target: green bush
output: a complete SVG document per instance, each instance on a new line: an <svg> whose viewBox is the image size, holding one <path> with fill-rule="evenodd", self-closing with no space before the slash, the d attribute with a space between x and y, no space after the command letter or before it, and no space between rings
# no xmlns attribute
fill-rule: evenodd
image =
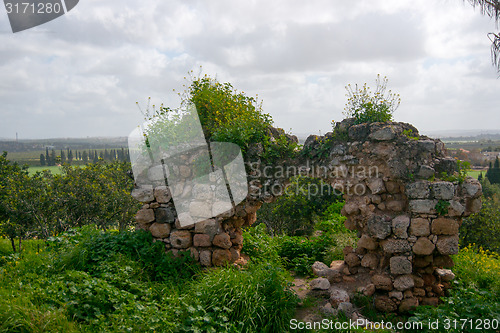
<svg viewBox="0 0 500 333"><path fill-rule="evenodd" d="M289 321L293 316L298 299L290 289L287 281L290 277L287 272L278 265L263 262L251 264L244 270L240 271L231 268L221 268L207 273L193 287L194 292L193 297L199 300L200 311L205 312L224 313L228 320L223 320L215 323L218 327L225 322L230 323L233 330L237 328L239 332L281 332L287 330ZM193 321L193 313L186 317L187 325L192 329ZM212 320L212 315L205 324ZM205 326L202 331L208 331Z"/></svg>
<svg viewBox="0 0 500 333"><path fill-rule="evenodd" d="M116 261L117 256L124 257L139 262L144 273L142 277L152 281L164 281L170 279L182 279L192 277L197 271L195 263L188 252L180 252L179 257L175 259L170 252L165 253L164 242L154 242L150 233L143 230L120 232L104 232L89 226L76 232L72 231L67 237L65 233L57 238L52 238L51 241L57 243L77 243L69 247L63 245L60 250L56 265L62 269L73 269L91 272L98 272L103 269L103 263L108 263Z"/></svg>
<svg viewBox="0 0 500 333"><path fill-rule="evenodd" d="M462 246L466 246L470 244L475 244L491 251L500 252L500 199L495 197L490 199L484 198L483 201L483 205L479 213L474 214L464 219L459 231L460 241Z"/></svg>
<svg viewBox="0 0 500 333"><path fill-rule="evenodd" d="M344 113L348 118L355 118L355 124L378 122L385 122L392 121L393 113L398 107L400 103L399 95L393 93L389 90L386 96L387 83L389 82L385 76L381 81L380 75L378 75L376 81L376 91L372 93L366 83L361 87L360 89L356 83L354 90L350 84L346 86L348 101L347 101Z"/></svg>
<svg viewBox="0 0 500 333"><path fill-rule="evenodd" d="M330 185L325 183L321 179L299 176L292 178L290 185L285 190L283 195L278 198L272 203L264 204L259 211L257 222L265 224L272 235L278 235L282 234L294 236L307 235L311 235L314 229L314 223L326 208L333 203L343 200Z"/></svg>

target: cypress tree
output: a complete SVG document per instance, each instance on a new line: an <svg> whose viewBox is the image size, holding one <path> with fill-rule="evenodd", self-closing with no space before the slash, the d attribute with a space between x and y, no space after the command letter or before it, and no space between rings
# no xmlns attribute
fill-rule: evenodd
<svg viewBox="0 0 500 333"><path fill-rule="evenodd" d="M86 150L84 150L81 156L81 160L86 164L88 161L88 154Z"/></svg>
<svg viewBox="0 0 500 333"><path fill-rule="evenodd" d="M491 172L491 178L489 178L489 179L492 184L500 184L500 161L498 157L497 157L494 163L493 168Z"/></svg>
<svg viewBox="0 0 500 333"><path fill-rule="evenodd" d="M64 151L62 149L61 151L61 156L60 154L61 160L61 164L67 163L66 162L66 155Z"/></svg>
<svg viewBox="0 0 500 333"><path fill-rule="evenodd" d="M46 147L46 151L45 158L46 163L49 167L51 165L50 161L49 150L48 152L48 147Z"/></svg>
<svg viewBox="0 0 500 333"><path fill-rule="evenodd" d="M51 163L51 164L53 167L56 163L56 155L54 149L53 150L52 148L50 157Z"/></svg>
<svg viewBox="0 0 500 333"><path fill-rule="evenodd" d="M46 165L45 156L43 153L41 154L40 155L40 164L41 166L45 166Z"/></svg>

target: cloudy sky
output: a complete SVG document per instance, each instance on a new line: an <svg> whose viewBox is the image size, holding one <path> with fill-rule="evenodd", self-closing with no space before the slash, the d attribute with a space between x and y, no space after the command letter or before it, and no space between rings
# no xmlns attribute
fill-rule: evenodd
<svg viewBox="0 0 500 333"><path fill-rule="evenodd" d="M377 73L389 78L389 88L401 95L401 105L394 115L396 120L412 123L424 133L443 130L474 129L500 130L500 78L491 63L489 33L498 31L495 23L461 0L379 0L349 1L325 0L209 0L156 1L148 0L83 0L68 14L41 26L13 34L4 7L0 8L0 138L14 138L17 131L20 138L108 136L125 136L143 120L136 101L145 109L149 96L153 103L177 107L180 101L173 90L182 91L189 71L216 76L220 81L231 82L236 88L262 100L264 111L272 115L276 125L294 133L324 133L331 130L331 120L341 120L346 98L344 85L358 83L374 86Z"/></svg>

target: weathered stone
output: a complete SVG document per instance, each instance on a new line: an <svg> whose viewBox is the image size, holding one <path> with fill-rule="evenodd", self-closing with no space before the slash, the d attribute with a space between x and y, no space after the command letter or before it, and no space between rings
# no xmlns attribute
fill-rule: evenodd
<svg viewBox="0 0 500 333"><path fill-rule="evenodd" d="M464 214L465 215L467 216L473 213L475 213L479 212L482 206L482 203L481 198L476 198L474 199L468 199L466 202L466 210Z"/></svg>
<svg viewBox="0 0 500 333"><path fill-rule="evenodd" d="M318 261L317 261L315 262L314 262L311 268L312 268L313 274L314 274L319 277L326 276L325 271L329 270L331 268L322 262Z"/></svg>
<svg viewBox="0 0 500 333"><path fill-rule="evenodd" d="M160 203L168 203L171 199L171 194L167 186L157 186L154 190L154 198L155 196L157 202Z"/></svg>
<svg viewBox="0 0 500 333"><path fill-rule="evenodd" d="M395 289L402 291L412 288L414 285L414 281L411 275L407 274L405 275L403 275L399 276L395 279L393 284Z"/></svg>
<svg viewBox="0 0 500 333"><path fill-rule="evenodd" d="M448 269L436 268L435 271L436 275L441 278L442 281L448 282L454 279L455 278L455 274L450 270Z"/></svg>
<svg viewBox="0 0 500 333"><path fill-rule="evenodd" d="M207 202L203 201L194 201L190 203L189 208L189 212L191 216L198 217L211 217L212 215L212 205Z"/></svg>
<svg viewBox="0 0 500 333"><path fill-rule="evenodd" d="M416 275L413 275L413 277L416 289L417 288L423 288L424 286L424 280L420 277Z"/></svg>
<svg viewBox="0 0 500 333"><path fill-rule="evenodd" d="M320 308L321 313L328 316L336 316L338 313L338 311L332 307L331 303L327 302L324 306Z"/></svg>
<svg viewBox="0 0 500 333"><path fill-rule="evenodd" d="M442 217L436 219L432 221L432 225L431 230L433 234L440 235L453 235L458 234L459 228L458 222L456 220L447 218L442 218Z"/></svg>
<svg viewBox="0 0 500 333"><path fill-rule="evenodd" d="M392 226L393 232L396 237L406 239L408 236L407 231L410 224L410 218L406 215L402 215L395 217L392 221Z"/></svg>
<svg viewBox="0 0 500 333"><path fill-rule="evenodd" d="M454 216L460 216L465 212L465 208L462 204L457 201L453 200L451 200L452 201L449 201L450 205L448 208L448 215L453 217Z"/></svg>
<svg viewBox="0 0 500 333"><path fill-rule="evenodd" d="M411 263L406 257L402 256L395 256L390 258L390 269L391 273L396 275L405 274L411 274L412 272L412 265Z"/></svg>
<svg viewBox="0 0 500 333"><path fill-rule="evenodd" d="M349 302L350 300L348 293L343 289L338 288L336 287L332 287L329 292L330 292L330 302L335 309L340 303L345 302Z"/></svg>
<svg viewBox="0 0 500 333"><path fill-rule="evenodd" d="M419 305L419 303L418 299L414 297L409 297L411 298L406 298L403 300L401 302L399 306L399 312L405 313L414 309Z"/></svg>
<svg viewBox="0 0 500 333"><path fill-rule="evenodd" d="M169 236L170 234L171 228L171 224L159 223L154 222L149 228L153 237L158 238L165 238Z"/></svg>
<svg viewBox="0 0 500 333"><path fill-rule="evenodd" d="M430 187L429 189L430 182L425 180L421 180L407 185L406 188L406 192L407 196L411 199L428 199L430 195Z"/></svg>
<svg viewBox="0 0 500 333"><path fill-rule="evenodd" d="M369 235L376 238L380 239L384 239L390 235L391 231L392 224L390 218L384 216L380 216L376 215L368 220L367 225L367 230Z"/></svg>
<svg viewBox="0 0 500 333"><path fill-rule="evenodd" d="M410 227L409 232L410 230L410 235L417 236L428 236L430 233L430 225L428 220L427 219L419 218L412 218L411 221Z"/></svg>
<svg viewBox="0 0 500 333"><path fill-rule="evenodd" d="M370 140L382 141L386 141L393 140L395 137L395 133L394 129L390 126L387 126L375 131L369 135Z"/></svg>
<svg viewBox="0 0 500 333"><path fill-rule="evenodd" d="M434 307L438 306L439 302L439 298L437 297L424 297L423 299L422 297L421 305L427 305L434 306Z"/></svg>
<svg viewBox="0 0 500 333"><path fill-rule="evenodd" d="M236 233L234 237L235 238L231 238L231 243L234 245L241 245L243 242L243 237L241 233Z"/></svg>
<svg viewBox="0 0 500 333"><path fill-rule="evenodd" d="M330 287L330 283L327 278L320 277L311 281L310 284L311 289L316 290L328 290Z"/></svg>
<svg viewBox="0 0 500 333"><path fill-rule="evenodd" d="M212 264L215 266L222 266L230 262L232 257L230 251L226 249L217 249L213 251L212 256Z"/></svg>
<svg viewBox="0 0 500 333"><path fill-rule="evenodd" d="M192 244L192 239L191 234L189 231L185 230L176 230L170 233L170 244L175 248L180 249L184 249L190 247Z"/></svg>
<svg viewBox="0 0 500 333"><path fill-rule="evenodd" d="M137 201L145 203L154 201L153 189L152 185L140 185L142 186L133 189L131 194Z"/></svg>
<svg viewBox="0 0 500 333"><path fill-rule="evenodd" d="M465 192L467 196L469 196L473 198L479 197L482 193L481 186L480 182L478 180L471 177L468 177L461 185Z"/></svg>
<svg viewBox="0 0 500 333"><path fill-rule="evenodd" d="M142 209L137 212L135 218L137 222L137 223L141 224L148 223L155 221L154 209L147 209Z"/></svg>
<svg viewBox="0 0 500 333"><path fill-rule="evenodd" d="M374 178L369 181L368 186L373 194L380 194L385 192L386 190L384 185L384 181L380 178Z"/></svg>
<svg viewBox="0 0 500 333"><path fill-rule="evenodd" d="M397 182L393 181L386 181L385 183L386 191L391 194L395 194L400 192L400 186Z"/></svg>
<svg viewBox="0 0 500 333"><path fill-rule="evenodd" d="M362 267L366 267L372 269L378 268L377 267L379 263L379 260L377 255L373 253L367 253L369 254L364 255L361 261L361 265Z"/></svg>
<svg viewBox="0 0 500 333"><path fill-rule="evenodd" d="M168 207L160 207L155 209L155 218L156 222L161 223L171 223L175 221L175 216L173 211Z"/></svg>
<svg viewBox="0 0 500 333"><path fill-rule="evenodd" d="M374 304L376 309L383 312L395 312L397 309L397 304L393 301L391 300L389 296L385 295L378 295L374 300Z"/></svg>
<svg viewBox="0 0 500 333"><path fill-rule="evenodd" d="M188 249L190 252L191 256L195 261L199 261L199 253L197 249L193 247L191 247Z"/></svg>
<svg viewBox="0 0 500 333"><path fill-rule="evenodd" d="M372 276L371 280L375 287L377 289L389 291L393 289L393 286L391 278L387 275L379 274L377 274Z"/></svg>
<svg viewBox="0 0 500 333"><path fill-rule="evenodd" d="M220 227L220 223L217 221L213 219L209 219L196 223L195 226L195 233L202 233L209 234L213 239L213 236L219 233Z"/></svg>
<svg viewBox="0 0 500 333"><path fill-rule="evenodd" d="M160 181L164 182L165 178L168 177L169 173L168 171L168 167L160 165L159 165L151 167L148 171L148 177L150 181Z"/></svg>
<svg viewBox="0 0 500 333"><path fill-rule="evenodd" d="M438 203L438 200L411 200L409 203L409 207L411 212L421 214L435 214L436 212L435 208L437 203Z"/></svg>
<svg viewBox="0 0 500 333"><path fill-rule="evenodd" d="M227 233L221 233L223 234L218 234L214 236L212 243L216 246L226 249L227 249L231 248L232 244L230 237Z"/></svg>
<svg viewBox="0 0 500 333"><path fill-rule="evenodd" d="M405 201L399 200L392 200L388 202L387 202L386 206L388 210L390 210L394 212L400 212L404 210L405 206Z"/></svg>
<svg viewBox="0 0 500 333"><path fill-rule="evenodd" d="M352 202L350 203L346 203L342 209L342 210L345 215L349 215L358 214L359 212L359 207L357 203Z"/></svg>
<svg viewBox="0 0 500 333"><path fill-rule="evenodd" d="M401 253L410 251L411 249L409 242L407 240L393 239L388 239L381 242L382 249L383 247L384 252L392 254L395 253Z"/></svg>
<svg viewBox="0 0 500 333"><path fill-rule="evenodd" d="M432 190L432 194L434 198L438 199L447 200L451 200L454 196L455 190L455 186L453 183L449 182L436 182L431 184Z"/></svg>
<svg viewBox="0 0 500 333"><path fill-rule="evenodd" d="M428 238L424 237L420 237L417 241L413 246L413 252L418 255L431 255L435 248L435 246Z"/></svg>
<svg viewBox="0 0 500 333"><path fill-rule="evenodd" d="M363 295L370 297L371 296L374 294L376 289L374 284L372 283L371 283L364 287L363 291Z"/></svg>
<svg viewBox="0 0 500 333"><path fill-rule="evenodd" d="M444 256L435 256L433 262L434 266L441 268L445 267L446 268L452 268L454 265L454 263L451 257L447 255L442 255Z"/></svg>
<svg viewBox="0 0 500 333"><path fill-rule="evenodd" d="M427 179L435 175L435 170L431 167L426 165L422 165L420 168L418 173L417 174L418 177L425 179Z"/></svg>
<svg viewBox="0 0 500 333"><path fill-rule="evenodd" d="M368 250L375 250L378 246L378 245L377 241L373 238L368 236L368 235L365 234L361 236L357 243L358 248L364 248Z"/></svg>
<svg viewBox="0 0 500 333"><path fill-rule="evenodd" d="M354 308L351 302L342 302L338 304L338 311L339 313L343 313L347 318L351 318L354 312Z"/></svg>
<svg viewBox="0 0 500 333"><path fill-rule="evenodd" d="M418 140L417 143L419 148L424 151L434 153L436 149L436 145L434 141L435 140L426 139L428 140Z"/></svg>
<svg viewBox="0 0 500 333"><path fill-rule="evenodd" d="M201 250L199 254L200 264L203 266L207 267L211 266L211 260L212 252L209 250Z"/></svg>
<svg viewBox="0 0 500 333"><path fill-rule="evenodd" d="M179 215L179 218L175 219L175 228L181 230L189 230L194 228L195 224L193 219L189 213L184 212ZM182 220L183 224L181 226L181 222Z"/></svg>
<svg viewBox="0 0 500 333"><path fill-rule="evenodd" d="M403 293L400 291L392 291L388 293L389 297L394 298L398 300L402 300L403 298Z"/></svg>
<svg viewBox="0 0 500 333"><path fill-rule="evenodd" d="M425 289L421 288L414 288L413 291L413 295L417 297L423 297L427 294L426 293Z"/></svg>
<svg viewBox="0 0 500 333"><path fill-rule="evenodd" d="M354 253L349 253L345 258L345 260L346 264L350 267L354 267L359 266L361 262L358 256Z"/></svg>
<svg viewBox="0 0 500 333"><path fill-rule="evenodd" d="M199 247L207 247L211 246L210 236L207 234L196 234L193 236L193 240L194 246Z"/></svg>
<svg viewBox="0 0 500 333"><path fill-rule="evenodd" d="M455 236L442 236L438 237L438 240L436 246L440 254L446 255L457 254L458 252L458 245L459 239L457 235Z"/></svg>
<svg viewBox="0 0 500 333"><path fill-rule="evenodd" d="M219 216L230 217L232 214L232 210L233 208L231 203L230 202L222 201L217 201L213 203L212 208L212 216Z"/></svg>

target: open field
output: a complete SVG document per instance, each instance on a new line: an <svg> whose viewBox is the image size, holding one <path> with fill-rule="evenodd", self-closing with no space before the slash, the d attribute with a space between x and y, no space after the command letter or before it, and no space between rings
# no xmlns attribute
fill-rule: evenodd
<svg viewBox="0 0 500 333"><path fill-rule="evenodd" d="M40 171L47 170L51 172L52 174L56 175L61 174L61 167L57 166L30 166L28 170L29 170L29 174L32 175Z"/></svg>

